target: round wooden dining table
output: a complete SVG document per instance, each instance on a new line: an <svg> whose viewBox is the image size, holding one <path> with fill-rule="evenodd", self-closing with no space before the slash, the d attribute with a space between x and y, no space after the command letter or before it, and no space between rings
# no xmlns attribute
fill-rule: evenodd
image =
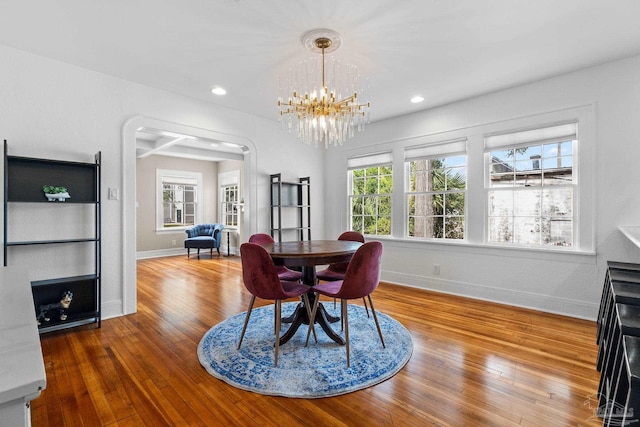
<svg viewBox="0 0 640 427"><path fill-rule="evenodd" d="M349 262L353 255L362 244L360 242L336 240L310 240L304 241L275 242L261 245L270 255L276 265L283 265L289 267L302 267L303 283L309 286L314 286L317 282L315 266L336 263ZM290 322L291 326L280 339L281 345L288 341L302 324L310 324L304 302L300 302L291 316L282 319L283 322ZM345 344L344 340L331 328L330 323L337 322L340 318L329 315L320 303L316 316L315 323L319 325L331 339L340 344ZM316 294L309 294L311 304L315 302Z"/></svg>

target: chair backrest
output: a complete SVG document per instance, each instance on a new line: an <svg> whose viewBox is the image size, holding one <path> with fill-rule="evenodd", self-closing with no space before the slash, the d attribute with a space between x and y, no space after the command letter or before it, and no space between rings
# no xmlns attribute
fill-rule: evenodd
<svg viewBox="0 0 640 427"><path fill-rule="evenodd" d="M274 243L274 240L270 235L262 233L257 233L250 236L249 241L250 243L263 244L267 244Z"/></svg>
<svg viewBox="0 0 640 427"><path fill-rule="evenodd" d="M364 237L361 233L354 231L344 231L338 238L338 240L349 241L354 241L364 243L365 241ZM346 271L349 264L348 262L344 263L336 263L328 265L328 269L334 272L344 274Z"/></svg>
<svg viewBox="0 0 640 427"><path fill-rule="evenodd" d="M243 272L243 281L245 286L250 293L262 299L283 299L287 298L285 294L272 259L264 248L258 244L252 243L243 243L240 248L241 259Z"/></svg>
<svg viewBox="0 0 640 427"><path fill-rule="evenodd" d="M353 241L362 242L360 243L365 243L365 241L364 236L360 233L356 231L344 231L338 238L338 240Z"/></svg>
<svg viewBox="0 0 640 427"><path fill-rule="evenodd" d="M225 227L222 224L209 223L205 224L198 224L191 227L185 230L186 233L189 237L208 236L214 237L214 230L220 230Z"/></svg>
<svg viewBox="0 0 640 427"><path fill-rule="evenodd" d="M380 274L380 261L382 253L382 244L376 241L372 241L364 244L358 249L352 258L346 271L342 286L336 298L353 299L357 299L371 294L378 286Z"/></svg>

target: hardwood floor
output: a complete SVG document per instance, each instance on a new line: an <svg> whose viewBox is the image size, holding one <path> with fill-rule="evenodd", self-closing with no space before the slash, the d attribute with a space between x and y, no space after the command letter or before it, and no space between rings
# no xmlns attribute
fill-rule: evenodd
<svg viewBox="0 0 640 427"><path fill-rule="evenodd" d="M103 321L101 330L92 326L46 334L41 337L47 376L47 389L32 404L32 426L167 426L171 425L322 426L358 425L377 426L552 426L601 425L592 408L584 404L597 389L595 322L586 321L382 283L373 295L377 309L399 320L412 334L415 349L409 362L396 376L376 386L339 397L306 400L264 396L240 390L210 376L199 363L195 350L201 337L213 325L246 309L250 296L241 282L241 266L237 258L213 257L187 260L185 256L138 261L138 313Z"/></svg>

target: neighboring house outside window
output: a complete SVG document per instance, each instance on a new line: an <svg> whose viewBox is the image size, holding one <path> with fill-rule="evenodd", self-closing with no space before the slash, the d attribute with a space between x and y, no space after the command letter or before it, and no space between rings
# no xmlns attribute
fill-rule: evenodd
<svg viewBox="0 0 640 427"><path fill-rule="evenodd" d="M176 171L162 170L158 169L156 172L158 189L157 224L158 230L188 227L197 224L200 216L199 196L201 189L201 174L187 171Z"/></svg>
<svg viewBox="0 0 640 427"><path fill-rule="evenodd" d="M352 230L360 232L365 235L390 236L391 232L392 193L393 179L391 160L391 153L382 153L360 158L349 159L350 177L350 225Z"/></svg>
<svg viewBox="0 0 640 427"><path fill-rule="evenodd" d="M487 243L515 244L529 246L561 246L570 247L574 245L576 177L574 173L574 160L577 156L578 142L576 138L576 124L569 124L489 137L485 139L486 156L488 164L487 189L488 217Z"/></svg>
<svg viewBox="0 0 640 427"><path fill-rule="evenodd" d="M239 202L238 193L238 184L233 184L229 185L222 186L223 201L222 202L222 218L224 218L225 226L230 227L238 227L238 214L237 203Z"/></svg>

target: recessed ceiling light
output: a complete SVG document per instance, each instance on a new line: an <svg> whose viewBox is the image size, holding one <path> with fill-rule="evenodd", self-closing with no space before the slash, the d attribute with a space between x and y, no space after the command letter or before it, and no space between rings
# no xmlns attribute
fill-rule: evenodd
<svg viewBox="0 0 640 427"><path fill-rule="evenodd" d="M424 97L418 95L413 97L412 97L410 101L413 103L419 103L424 101Z"/></svg>
<svg viewBox="0 0 640 427"><path fill-rule="evenodd" d="M227 93L225 89L219 86L214 86L211 88L211 92L216 95L224 95Z"/></svg>

